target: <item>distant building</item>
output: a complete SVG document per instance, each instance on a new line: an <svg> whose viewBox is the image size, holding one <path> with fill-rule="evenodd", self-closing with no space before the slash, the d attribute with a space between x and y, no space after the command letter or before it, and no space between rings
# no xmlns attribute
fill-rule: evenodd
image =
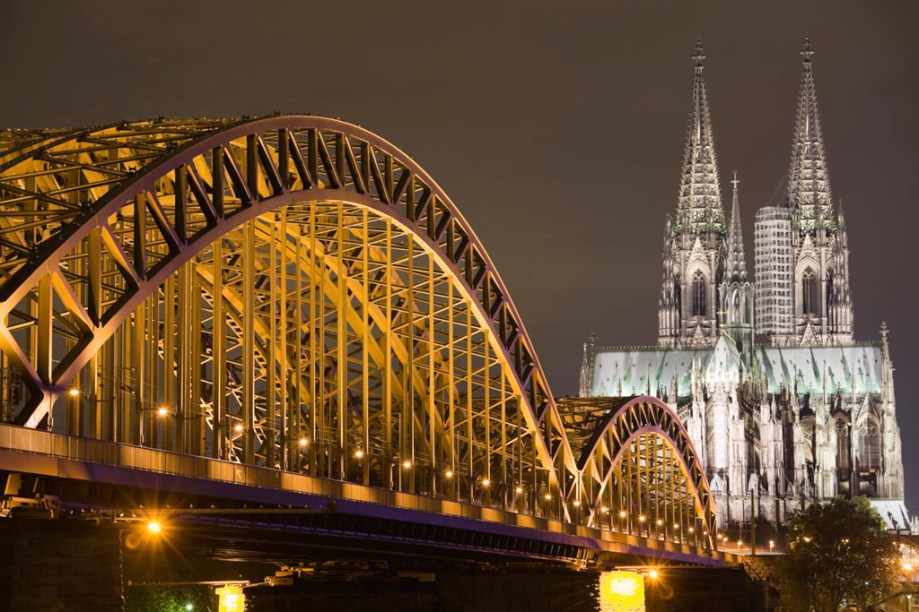
<svg viewBox="0 0 919 612"><path fill-rule="evenodd" d="M734 177L730 220L725 217L704 77L702 45L697 45L690 115L676 214L667 216L664 235L662 287L658 304L658 347L612 348L598 346L593 334L585 346L579 395L586 397L654 394L678 410L707 469L722 523L750 520L751 495L757 496L759 516L778 522L809 501L862 494L872 497L891 527L908 528L909 522L903 502L903 470L887 329L882 323L879 342L855 342L849 277L847 231L841 207L834 211L817 103L810 42L805 39L801 84L784 205L766 207L757 212L754 239L754 283L748 280L739 211L739 182Z"/></svg>

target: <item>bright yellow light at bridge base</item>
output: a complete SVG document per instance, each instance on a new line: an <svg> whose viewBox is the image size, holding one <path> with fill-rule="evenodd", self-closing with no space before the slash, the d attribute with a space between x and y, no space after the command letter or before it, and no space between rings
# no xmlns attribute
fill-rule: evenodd
<svg viewBox="0 0 919 612"><path fill-rule="evenodd" d="M147 525L148 531L154 534L158 534L162 531L162 527L159 522L155 521L150 521Z"/></svg>
<svg viewBox="0 0 919 612"><path fill-rule="evenodd" d="M242 587L237 585L229 585L215 589L219 599L219 605L218 612L243 612L245 609L245 597Z"/></svg>
<svg viewBox="0 0 919 612"><path fill-rule="evenodd" d="M599 608L601 612L645 612L644 584L642 576L635 572L625 571L601 572L600 579L600 604Z"/></svg>

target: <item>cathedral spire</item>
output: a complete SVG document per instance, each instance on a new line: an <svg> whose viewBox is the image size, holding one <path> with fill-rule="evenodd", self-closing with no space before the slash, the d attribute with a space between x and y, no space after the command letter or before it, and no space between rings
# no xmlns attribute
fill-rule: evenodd
<svg viewBox="0 0 919 612"><path fill-rule="evenodd" d="M832 217L830 209L832 200L827 163L820 122L812 64L813 52L809 38L805 37L802 51L803 63L789 173L787 199L789 207L794 210L799 231L815 234L817 228L818 220L821 216L827 221L831 222Z"/></svg>
<svg viewBox="0 0 919 612"><path fill-rule="evenodd" d="M677 216L677 231L693 235L700 235L713 230L723 235L724 229L724 213L722 209L717 164L703 70L705 57L700 40L693 57L694 67L694 77L686 143L684 153Z"/></svg>
<svg viewBox="0 0 919 612"><path fill-rule="evenodd" d="M738 195L739 181L735 170L732 182L733 194L731 216L727 239L727 256L725 262L725 273L724 280L730 282L736 281L741 283L745 282L747 277L743 241L741 221L739 211L739 199Z"/></svg>

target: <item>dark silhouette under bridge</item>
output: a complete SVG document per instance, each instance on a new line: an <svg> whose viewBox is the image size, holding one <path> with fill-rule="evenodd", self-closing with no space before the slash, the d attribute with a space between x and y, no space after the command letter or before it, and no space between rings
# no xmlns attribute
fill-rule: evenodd
<svg viewBox="0 0 919 612"><path fill-rule="evenodd" d="M668 405L648 396L605 401L555 400L510 295L475 233L440 187L406 154L373 133L343 121L307 116L280 116L251 120L161 120L82 129L0 132L0 469L31 485L37 498L53 490L62 502L123 512L142 507L218 523L248 507L247 520L263 525L335 531L372 541L397 534L406 541L489 550L521 556L588 559L606 555L656 556L696 563L721 563L712 545L715 512L709 485L685 429Z"/></svg>

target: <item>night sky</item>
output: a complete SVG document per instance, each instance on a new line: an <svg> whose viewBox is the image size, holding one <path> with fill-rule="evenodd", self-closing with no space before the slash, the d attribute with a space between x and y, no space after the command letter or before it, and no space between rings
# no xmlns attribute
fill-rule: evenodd
<svg viewBox="0 0 919 612"><path fill-rule="evenodd" d="M518 2L198 2L3 1L0 7L0 127L45 127L101 124L125 119L306 113L340 117L384 136L418 161L452 197L494 259L532 337L555 396L576 393L582 343L593 327L604 345L654 344L664 216L675 208L691 88L693 51L697 37L705 44L705 69L723 192L728 195L732 170L738 170L748 267L752 277L752 216L778 189L789 163L803 36L809 33L815 50L814 69L834 198L843 200L849 229L850 265L857 339L875 341L882 320L890 325L909 508L919 512L919 289L915 262L919 261L919 71L919 4L912 2Z"/></svg>

